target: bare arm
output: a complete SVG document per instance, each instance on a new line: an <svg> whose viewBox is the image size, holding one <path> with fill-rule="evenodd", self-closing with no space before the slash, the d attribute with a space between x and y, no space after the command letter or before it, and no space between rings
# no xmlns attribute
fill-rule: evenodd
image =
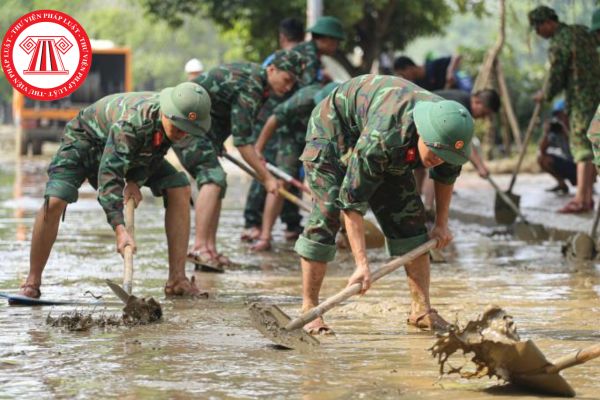
<svg viewBox="0 0 600 400"><path fill-rule="evenodd" d="M278 182L266 168L259 158L253 145L247 144L249 145L243 145L238 147L238 150L242 156L245 161L257 172L258 178L264 185L266 190L270 193L276 194L278 190L279 186Z"/></svg>
<svg viewBox="0 0 600 400"><path fill-rule="evenodd" d="M433 238L438 238L438 243L437 248L442 248L449 244L452 239L452 235L449 230L448 226L449 208L453 190L453 185L444 184L439 182L435 182L436 216L435 225L430 235Z"/></svg>
<svg viewBox="0 0 600 400"><path fill-rule="evenodd" d="M277 120L275 116L271 115L267 120L261 131L259 136L255 144L256 149L259 154L262 154L268 142L271 138L277 128Z"/></svg>
<svg viewBox="0 0 600 400"><path fill-rule="evenodd" d="M371 277L369 265L366 253L365 237L364 220L363 216L359 212L350 210L343 210L344 222L349 243L355 260L356 270L349 279L348 286L358 282L362 284L361 294L363 294L370 288L371 282Z"/></svg>

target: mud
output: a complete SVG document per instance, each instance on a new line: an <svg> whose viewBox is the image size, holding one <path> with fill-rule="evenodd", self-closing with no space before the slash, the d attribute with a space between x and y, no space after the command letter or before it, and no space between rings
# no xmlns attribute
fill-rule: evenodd
<svg viewBox="0 0 600 400"><path fill-rule="evenodd" d="M140 325L152 323L159 321L162 317L162 309L160 304L152 297L148 299L142 298L138 298L135 296L130 296L125 307L124 306L122 320L127 325Z"/></svg>
<svg viewBox="0 0 600 400"><path fill-rule="evenodd" d="M462 378L479 378L483 376L494 377L508 381L510 376L506 363L506 356L511 348L520 341L513 318L498 306L489 306L481 317L473 321L469 321L466 326L462 328L458 325L452 325L448 332L439 336L435 344L430 350L433 356L437 357L441 375L459 374ZM469 360L475 365L475 371L468 371L464 370L468 365L456 367L450 365L449 358L461 349L463 355L473 353L473 357Z"/></svg>
<svg viewBox="0 0 600 400"><path fill-rule="evenodd" d="M88 331L95 327L102 328L122 326L124 322L123 318L116 315L106 315L103 313L97 317L92 313L86 313L76 310L71 312L62 313L56 317L53 317L50 312L46 318L46 324L54 328L61 328L70 331L77 332Z"/></svg>
<svg viewBox="0 0 600 400"><path fill-rule="evenodd" d="M436 337L405 325L411 307L406 277L402 269L381 279L368 293L329 311L324 318L337 335L319 337L321 345L313 351L281 351L252 325L246 305L253 302L276 304L291 317L297 316L301 305L302 283L298 258L283 237L284 225L278 221L274 230L273 253L256 254L237 239L243 228L243 201L249 181L226 163L229 184L218 231L219 250L241 266L219 275L194 271L194 265L187 264L186 275L195 276L199 289L210 292L211 298L199 300L163 297L168 272L163 203L143 188L144 200L136 210L138 247L133 286L138 297L157 299L163 308L161 323L77 332L46 326L47 307L10 307L0 301L0 398L207 399L242 399L257 398L323 400L352 399L444 399L479 400L502 395L514 400L538 399L516 387L498 386L498 379L439 379L439 366L428 350ZM519 325L518 335L535 341L551 360L600 341L600 265L593 262L570 263L560 253L560 241L524 242L505 230L492 237L493 225L450 220L454 244L443 251L446 262L431 264L431 303L448 321L475 319L488 303L498 304L510 312ZM50 299L81 299L85 290L114 299L104 279L122 280L122 265L115 262L114 236L90 186L82 187L78 203L70 204L44 275L42 295ZM0 164L0 292L16 293L28 270L29 244L34 215L42 203L48 158L29 161L16 180L15 165ZM582 399L596 399L600 391L600 378L597 360L561 372ZM321 295L324 299L343 289L355 266L350 253L340 251L328 268ZM480 212L476 204L483 203L493 219L493 192L483 184L472 191L460 189L460 183L481 180L467 175L460 177L454 202L465 211ZM518 180L515 192L522 194L522 208L527 212L534 208L558 209L560 202L529 201L530 192L543 196L551 181ZM388 260L383 250L368 251L374 270ZM76 310L87 312L85 307L65 305L53 308L52 317ZM19 178L23 184L16 198L14 189ZM583 217L576 224L589 233ZM510 177L497 177L507 187ZM106 313L119 314L117 306Z"/></svg>

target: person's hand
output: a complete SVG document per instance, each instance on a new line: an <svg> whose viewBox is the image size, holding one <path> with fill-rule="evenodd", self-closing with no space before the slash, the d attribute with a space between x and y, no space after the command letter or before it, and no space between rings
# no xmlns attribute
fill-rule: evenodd
<svg viewBox="0 0 600 400"><path fill-rule="evenodd" d="M265 190L269 193L276 195L278 194L278 191L281 186L281 184L278 180L271 176L270 176L266 178L264 182Z"/></svg>
<svg viewBox="0 0 600 400"><path fill-rule="evenodd" d="M486 178L489 176L489 171L485 165L483 164L479 164L477 167L477 171L480 177L485 179Z"/></svg>
<svg viewBox="0 0 600 400"><path fill-rule="evenodd" d="M370 269L368 265L364 266L358 266L348 280L347 286L350 286L356 283L360 283L362 286L360 293L361 295L365 294L367 290L371 288L371 274Z"/></svg>
<svg viewBox="0 0 600 400"><path fill-rule="evenodd" d="M134 240L129 234L126 229L124 225L118 225L115 232L116 234L116 238L117 252L123 256L124 256L124 251L126 246L131 246L134 254L136 251L136 245Z"/></svg>
<svg viewBox="0 0 600 400"><path fill-rule="evenodd" d="M133 198L135 205L136 208L142 200L142 195L139 187L136 183L132 181L128 181L125 186L124 191L124 203L127 204L128 200L131 198Z"/></svg>
<svg viewBox="0 0 600 400"><path fill-rule="evenodd" d="M436 248L441 249L447 246L453 239L452 234L446 224L438 224L437 221L429 236L432 239L437 239L437 243Z"/></svg>
<svg viewBox="0 0 600 400"><path fill-rule="evenodd" d="M544 92L541 90L539 90L539 91L535 93L532 97L532 98L534 101L539 103L543 101L544 99Z"/></svg>

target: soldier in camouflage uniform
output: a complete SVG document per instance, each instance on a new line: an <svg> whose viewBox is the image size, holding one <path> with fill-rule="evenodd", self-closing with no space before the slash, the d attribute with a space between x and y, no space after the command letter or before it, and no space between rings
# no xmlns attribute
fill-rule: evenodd
<svg viewBox="0 0 600 400"><path fill-rule="evenodd" d="M587 132L587 136L590 141L592 145L594 156L593 163L598 171L600 171L600 104L599 104L593 119L589 127Z"/></svg>
<svg viewBox="0 0 600 400"><path fill-rule="evenodd" d="M401 255L426 242L430 237L438 239L438 248L445 247L452 239L447 223L453 184L470 153L473 130L472 117L466 109L455 101L445 100L403 79L391 76L363 75L343 83L313 110L306 137L306 146L301 156L314 200L313 208L303 233L296 243L295 249L300 256L303 273L303 310L317 306L319 293L328 262L335 258L335 236L340 227L340 212L342 212L348 238L357 267L348 284L362 283L362 293L369 289L371 277L365 250L363 216L370 206L386 236L386 248L390 256ZM412 298L412 305L408 323L424 329L443 329L448 323L431 307L429 299L429 256L425 254L405 266ZM435 180L437 215L434 227L428 234L425 224L424 207L418 194L412 170L421 165L431 169L430 176ZM330 328L320 318L304 326L309 333L330 333Z"/></svg>
<svg viewBox="0 0 600 400"><path fill-rule="evenodd" d="M30 271L26 281L21 287L20 294L39 299L42 274L57 234L61 214L65 212L67 205L77 200L79 188L86 178L93 187L98 189L98 200L105 212L108 222L115 232L118 252L122 254L125 247L131 245L135 250L135 242L125 229L123 211L125 202L132 197L138 205L142 198L139 187L143 185L150 187L154 195L164 197L166 208L165 224L167 236L169 263L169 276L165 289L166 295L199 295L199 290L185 275L185 261L189 232L189 198L191 192L187 178L164 159L164 155L173 143L189 143L190 137L203 135L210 127L210 99L207 92L199 85L192 83L184 83L172 88L168 88L159 93L143 92L110 95L84 109L66 125L64 134L59 148L48 168L49 180L44 194L45 203L36 216L32 237L30 260Z"/></svg>
<svg viewBox="0 0 600 400"><path fill-rule="evenodd" d="M326 97L337 85L337 83L330 83L324 86L316 83L299 90L289 99L276 107L273 114L269 118L264 126L256 144L258 154L264 153L264 149L268 149L270 143L275 143L276 160L273 162L284 172L298 179L300 164L299 158L304 148L306 131L310 114L316 104ZM283 199L268 193L264 206L261 234L252 249L256 251L268 251L271 247L271 231L277 217L284 206ZM276 131L276 138L271 137Z"/></svg>
<svg viewBox="0 0 600 400"><path fill-rule="evenodd" d="M221 65L199 76L195 81L206 89L210 96L212 103L211 113L212 125L210 132L189 146L175 146L174 149L182 164L195 179L199 189L199 193L196 202L196 230L194 247L188 255L200 263L215 265L228 265L228 258L218 253L216 246L216 234L222 198L225 194L226 184L225 173L218 160L218 156L223 150L223 143L229 136L233 136L233 142L246 162L255 170L269 192L277 192L279 183L266 169L256 154L254 147L253 127L258 112L271 92L280 96L290 91L296 83L296 78L302 74L303 56L294 51L278 51L273 60L265 69L254 63L238 63Z"/></svg>
<svg viewBox="0 0 600 400"><path fill-rule="evenodd" d="M578 213L587 212L593 209L592 191L594 171L591 162L593 155L592 147L586 135L586 131L592 119L597 105L600 101L600 60L597 52L595 39L586 27L578 25L567 25L560 22L554 10L545 6L539 6L529 13L529 22L539 36L550 40L549 54L550 66L547 90L545 94L539 92L534 98L538 101L546 100L550 101L564 89L568 108L570 131L570 142L571 152L577 165L577 191L575 197L566 204L559 212L564 213Z"/></svg>
<svg viewBox="0 0 600 400"><path fill-rule="evenodd" d="M331 16L324 16L319 18L313 26L307 30L312 33L312 39L302 43L293 48L296 51L300 52L307 60L303 75L300 81L301 86L306 86L313 83L323 81L323 74L320 56L325 55L331 56L335 55L341 41L345 39L345 34L340 20Z"/></svg>

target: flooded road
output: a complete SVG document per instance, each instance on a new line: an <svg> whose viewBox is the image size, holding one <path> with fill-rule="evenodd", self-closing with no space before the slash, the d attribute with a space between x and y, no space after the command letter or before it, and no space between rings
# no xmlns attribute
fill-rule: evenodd
<svg viewBox="0 0 600 400"><path fill-rule="evenodd" d="M301 282L297 257L283 239L280 225L275 232L276 253L256 256L237 240L243 225L242 208L248 181L236 174L231 179L219 230L221 250L246 267L219 274L196 273L196 279L212 296L207 300L166 300L162 291L167 272L162 202L144 191L144 200L136 214L136 233L138 252L135 257L134 294L159 299L164 309L164 322L153 325L74 333L47 326L45 322L48 311L55 315L75 309L71 306L38 308L10 307L0 301L0 398L230 398L375 399L482 399L503 394L515 399L537 398L509 387L497 388L495 380L438 379L438 366L427 350L435 338L405 325L410 300L403 270L384 278L366 295L329 312L327 318L338 336L322 338L319 350L307 354L276 349L251 326L245 303L258 300L276 303L292 316L299 314ZM533 339L551 360L600 340L600 266L592 264L569 264L560 256L560 243L525 244L506 235L491 235L491 228L451 221L455 237L454 246L445 253L449 262L433 264L431 295L434 306L449 319L464 322L481 314L488 303L498 304L514 316L521 339ZM107 278L122 281L122 261L115 252L114 237L90 186L83 187L79 202L69 207L44 276L43 296L50 299L92 301L83 294L88 290L112 303L118 301L102 281ZM41 205L47 159L39 159L16 166L8 161L0 164L0 291L15 292L28 271L29 241L34 214ZM582 399L600 399L600 359L562 372ZM353 267L349 253L340 253L330 269L321 295L329 296L342 288ZM382 251L370 252L373 268L385 261ZM120 309L114 305L90 311L118 314Z"/></svg>

